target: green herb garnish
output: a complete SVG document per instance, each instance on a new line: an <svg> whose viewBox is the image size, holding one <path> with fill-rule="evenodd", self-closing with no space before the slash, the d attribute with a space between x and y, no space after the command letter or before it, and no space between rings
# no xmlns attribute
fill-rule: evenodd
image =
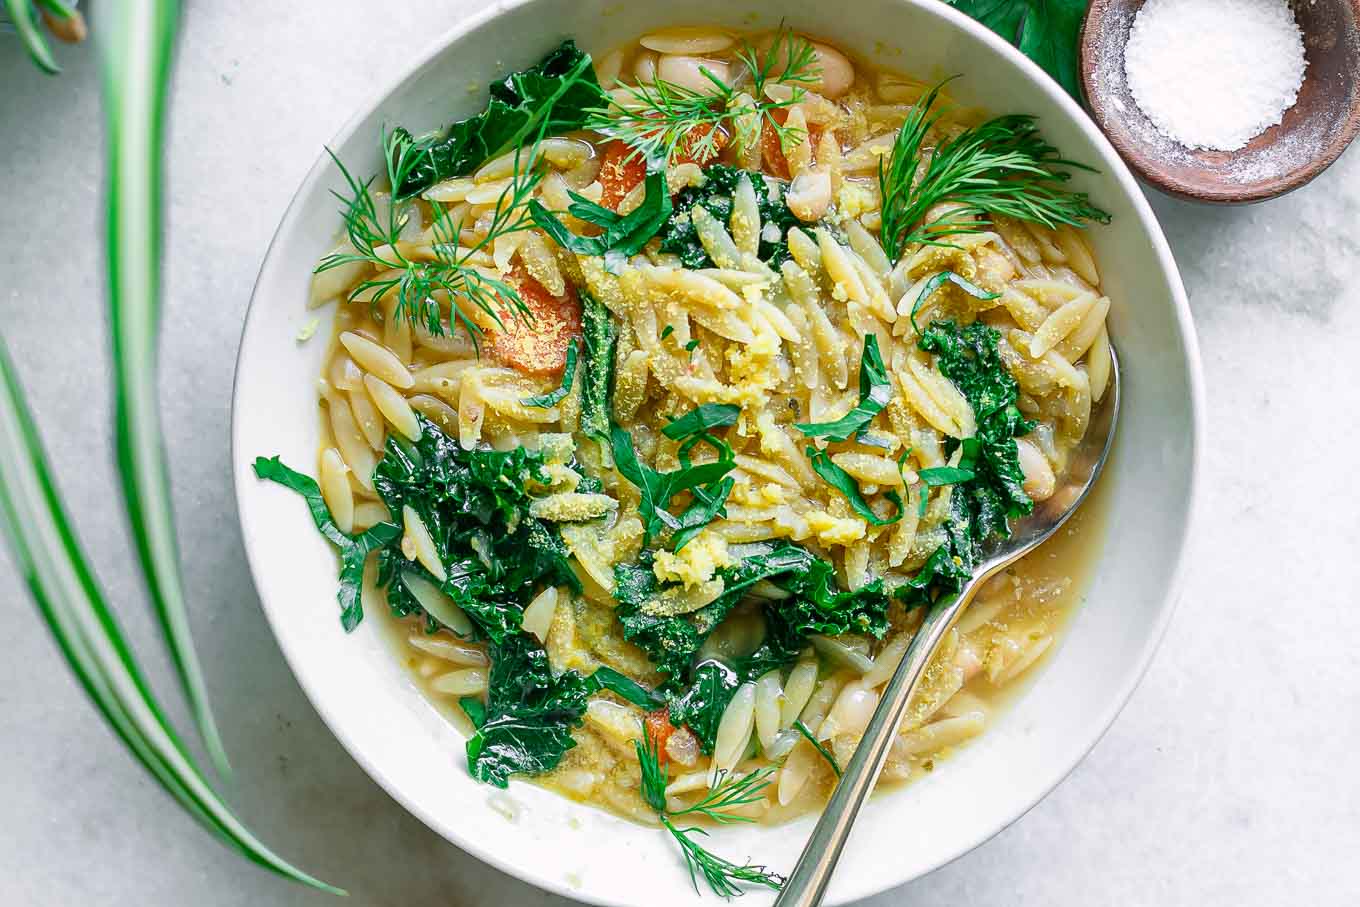
<svg viewBox="0 0 1360 907"><path fill-rule="evenodd" d="M547 394L524 398L521 402L523 406L547 409L557 405L567 396L573 383L578 357L578 341L574 338L569 342L562 380L560 386Z"/></svg>
<svg viewBox="0 0 1360 907"><path fill-rule="evenodd" d="M662 428L662 434L673 440L682 440L711 429L730 426L736 423L741 411L740 407L734 404L710 404L701 405L685 415L671 421Z"/></svg>
<svg viewBox="0 0 1360 907"><path fill-rule="evenodd" d="M917 475L927 486L936 487L959 484L971 481L975 478L975 473L970 469L951 467L937 467L919 470Z"/></svg>
<svg viewBox="0 0 1360 907"><path fill-rule="evenodd" d="M703 877L711 890L720 897L729 898L742 894L741 884L753 884L779 890L784 878L760 865L734 863L713 854L699 844L695 836L709 834L698 826L679 828L671 819L683 816L703 816L719 824L750 822L750 817L730 814L727 810L762 800L776 766L768 766L745 775L729 775L721 778L700 801L691 806L673 812L668 808L665 791L668 783L668 769L662 764L656 741L649 733L644 733L642 740L634 742L641 771L641 794L680 847L697 894L699 876Z"/></svg>
<svg viewBox="0 0 1360 907"><path fill-rule="evenodd" d="M927 147L927 135L944 113L933 108L944 83L940 83L915 104L898 133L890 158L879 162L883 246L893 261L899 260L911 244L948 245L942 240L951 235L974 233L989 229L987 224L974 219L979 216L1003 215L1052 227L1064 224L1078 227L1089 221L1108 223L1109 214L1091 204L1087 195L1065 187L1072 174L1067 168L1092 171L1090 167L1062 158L1056 149L1043 140L1031 115L1011 115L994 118ZM946 202L955 207L926 223L927 211Z"/></svg>
<svg viewBox="0 0 1360 907"><path fill-rule="evenodd" d="M361 589L364 564L370 552L397 542L402 534L401 528L391 523L378 523L357 536L347 535L336 526L323 499L318 485L313 479L286 466L276 456L271 458L258 457L252 465L257 477L275 482L293 490L303 497L318 531L338 549L341 562L337 597L340 605L342 626L348 632L357 626L362 618Z"/></svg>
<svg viewBox="0 0 1360 907"><path fill-rule="evenodd" d="M834 755L827 750L804 723L800 719L794 721L793 728L807 740L829 765L838 779L842 776L842 771Z"/></svg>
<svg viewBox="0 0 1360 907"><path fill-rule="evenodd" d="M529 211L535 223L563 247L579 255L594 256L616 255L629 256L636 254L666 223L672 212L672 203L665 177L664 162L650 158L644 183L645 197L638 207L626 215L621 215L574 192L568 192L572 200L567 212L577 218L600 228L602 232L596 236L579 236L571 233L557 217L536 200L529 201Z"/></svg>
<svg viewBox="0 0 1360 907"><path fill-rule="evenodd" d="M676 254L685 268L695 270L714 266L702 244L691 219L691 211L696 204L702 206L722 224L728 224L733 210L733 197L739 181L744 176L749 180L756 195L758 211L763 225L772 225L777 228L779 238L772 241L762 233L757 252L758 259L776 267L790 256L784 238L789 228L800 223L781 198L772 198L766 176L756 171L747 171L721 164L715 164L705 168L705 181L703 185L683 188L675 197L672 215L660 233L662 251Z"/></svg>
<svg viewBox="0 0 1360 907"><path fill-rule="evenodd" d="M774 112L802 102L807 86L816 82L820 74L812 44L781 26L762 62L759 52L746 41L736 55L745 70L739 89L733 88L702 67L712 86L704 92L659 79L633 86L622 86L628 96L624 101L611 100L591 110L586 127L629 144L636 155L671 161L678 150L702 165L716 157L721 150L720 135L730 131L739 150L757 146L764 127L772 128L786 150L806 139L802 130L786 126L775 119ZM765 91L773 83L790 87L787 98L773 101ZM737 105L737 96L744 91L755 101L752 109ZM773 71L784 64L782 73Z"/></svg>
<svg viewBox="0 0 1360 907"><path fill-rule="evenodd" d="M608 441L611 423L610 412L617 332L606 306L584 291L579 291L582 307L583 342L585 351L581 403L581 431L588 436L604 442Z"/></svg>
<svg viewBox="0 0 1360 907"><path fill-rule="evenodd" d="M414 141L404 129L397 132L416 152L413 163L392 186L398 198L408 198L445 179L469 174L490 158L523 144L535 135L556 135L584 128L588 109L599 105L602 95L590 57L568 39L539 63L491 85L488 106L477 115L450 125L442 134Z"/></svg>
<svg viewBox="0 0 1360 907"><path fill-rule="evenodd" d="M861 357L859 382L860 388L860 399L856 406L840 419L824 423L797 423L793 426L808 437L824 437L832 441L846 441L853 435L866 429L869 424L891 399L892 389L879 349L876 335L868 334L865 338Z"/></svg>
<svg viewBox="0 0 1360 907"><path fill-rule="evenodd" d="M830 455L811 446L807 446L806 452L812 468L822 479L835 488L848 500L852 510L872 525L877 526L891 525L901 520L903 513L903 504L900 496L895 489L884 492L884 496L896 505L896 514L889 518L882 518L878 516L861 494L857 481L843 469L832 461Z"/></svg>
<svg viewBox="0 0 1360 907"><path fill-rule="evenodd" d="M922 333L916 321L917 312L931 296L947 282L952 283L976 299L987 301L998 299L1001 294L989 292L955 273L947 270L934 275L923 285L914 302L910 314L910 321L917 334Z"/></svg>
<svg viewBox="0 0 1360 907"><path fill-rule="evenodd" d="M647 541L670 530L673 550L679 550L715 518L725 515L724 504L735 482L726 475L736 466L732 448L724 441L709 432L708 428L726 426L735 423L739 408L728 405L707 404L670 423L663 431L669 438L683 441L677 453L681 465L679 469L662 474L639 461L628 432L617 425L611 429L611 444L617 471L640 490L641 498L639 508ZM718 453L717 461L695 465L690 454L700 444L707 444ZM673 497L688 491L694 499L678 517L669 511Z"/></svg>
<svg viewBox="0 0 1360 907"><path fill-rule="evenodd" d="M529 317L528 309L512 284L486 273L472 263L477 254L492 248L498 238L534 227L523 208L542 179L542 171L530 166L536 149L518 153L513 178L498 199L485 235L467 248L462 247L463 225L453 223L443 205L432 204L435 261L415 260L403 252L401 234L409 219L418 216L415 207L394 202L380 206L369 189L372 181L360 181L328 150L349 187L349 194L334 193L344 206L341 211L347 238L354 251L336 251L322 258L314 270L317 274L352 263L370 264L380 274L361 281L348 295L351 302L362 298L375 306L390 294L396 294L395 318L422 322L432 334L442 335L445 331L435 293L442 290L453 299L467 299L500 324L507 309L514 317ZM391 186L399 186L424 159L424 152L403 133L396 132L383 136L385 175ZM455 304L450 307L450 329L461 323L474 339L481 337L482 329ZM399 277L381 276L388 271L399 271Z"/></svg>

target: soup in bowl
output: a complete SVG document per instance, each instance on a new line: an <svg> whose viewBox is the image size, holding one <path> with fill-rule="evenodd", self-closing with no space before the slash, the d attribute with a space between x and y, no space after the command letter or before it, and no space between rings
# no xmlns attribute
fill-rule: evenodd
<svg viewBox="0 0 1360 907"><path fill-rule="evenodd" d="M476 59L435 55L309 179L266 263L239 365L236 446L248 548L285 651L312 693L335 670L367 709L326 690L317 704L352 750L402 801L460 844L549 888L575 885L591 899L627 903L626 884L589 855L598 836L653 871L726 893L778 885L930 603L967 580L979 550L1062 486L1068 458L1110 382L1112 337L1121 346L1128 385L1176 395L1176 370L1142 377L1140 351L1158 333L1180 351L1181 425L1154 429L1178 438L1181 503L1141 518L1175 528L1153 571L1169 595L1193 466L1196 380L1180 290L1159 235L1121 170L1047 83L976 30L930 8L889 6L922 29L896 56L814 16L760 28L717 15L702 24L652 26L636 13L607 16L607 33L522 45L526 60L481 73L495 84L465 110L426 119L423 105ZM985 586L942 647L895 743L881 784L916 783L873 804L863 824L896 831L926 819L955 842L952 850L911 838L918 873L997 829L1071 765L1073 743L1090 744L1139 672L1166 611L1111 615L1104 633L1123 633L1123 672L1074 714L1050 691L1044 736L1063 745L1031 751L1026 801L991 771L1025 748L1016 727L1045 682L1009 708L1013 690L1068 663L1106 579L1157 553L1138 548L1113 564L1099 500L1068 531ZM259 413L254 339L262 305L275 325L318 316L327 329L260 368L277 369L271 415ZM269 604L271 568L285 550L303 564L307 590L286 616ZM864 873L852 854L841 895L856 896L905 879L898 864ZM981 78L936 79L941 41L972 49ZM1161 270L1110 275L1100 263L1120 240ZM1149 472L1118 457L1104 497L1118 511L1125 484ZM977 89L1006 66L1028 78L1018 99ZM529 7L516 7L465 32L498 41ZM267 554L251 536L257 506L275 515ZM515 857L551 840L557 873ZM338 186L340 218L318 210L318 185ZM286 628L327 620L294 648ZM395 753L414 746L421 772Z"/></svg>

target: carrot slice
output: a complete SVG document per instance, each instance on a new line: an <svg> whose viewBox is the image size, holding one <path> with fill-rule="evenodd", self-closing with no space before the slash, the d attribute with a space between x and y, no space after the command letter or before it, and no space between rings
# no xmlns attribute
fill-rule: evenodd
<svg viewBox="0 0 1360 907"><path fill-rule="evenodd" d="M582 334L582 307L576 292L569 284L562 297L554 297L525 271L521 265L515 264L505 280L515 288L529 311L528 315L516 315L508 310L501 312L502 327L494 327L486 332L486 342L491 355L501 363L527 374L542 376L560 377L565 367L567 352L571 339Z"/></svg>
<svg viewBox="0 0 1360 907"><path fill-rule="evenodd" d="M615 140L605 144L598 178L603 189L600 205L613 210L617 210L618 204L633 188L642 183L646 175L646 162L633 149L622 141Z"/></svg>
<svg viewBox="0 0 1360 907"><path fill-rule="evenodd" d="M692 128L681 141L677 143L674 157L675 163L693 163L702 167L712 162L730 142L730 135L716 124L703 124ZM700 145L708 140L712 135L711 148L701 148Z"/></svg>
<svg viewBox="0 0 1360 907"><path fill-rule="evenodd" d="M777 131L767 122L762 122L761 141L762 157L767 168L772 175L786 180L791 178L791 172ZM818 125L809 125L807 133L801 140L809 143L809 147L815 149L824 130ZM771 117L781 126L785 123L788 113L786 108L776 108L770 112Z"/></svg>
<svg viewBox="0 0 1360 907"><path fill-rule="evenodd" d="M668 707L663 707L647 713L644 719L645 732L654 743L658 754L659 761L664 764L668 758L665 747L670 737L677 729L670 723Z"/></svg>

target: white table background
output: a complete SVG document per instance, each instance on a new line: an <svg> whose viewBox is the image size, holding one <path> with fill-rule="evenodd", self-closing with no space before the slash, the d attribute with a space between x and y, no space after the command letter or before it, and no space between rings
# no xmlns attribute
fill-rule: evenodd
<svg viewBox="0 0 1360 907"><path fill-rule="evenodd" d="M963 859L867 905L1217 905L1356 904L1360 899L1360 478L1360 151L1353 151L1312 185L1284 199L1247 209L1210 209L1152 197L1184 274L1201 339L1209 399L1202 514L1185 595L1151 671L1110 732L1065 783L1021 821ZM260 258L296 184L351 110L404 65L402 47L419 48L477 2L296 0L282 3L191 2L184 17L174 82L168 165L168 238L161 384L167 440L195 634L235 771L228 795L259 835L300 866L351 890L353 905L565 905L467 857L404 812L361 772L319 721L285 666L256 603L235 521L227 464L230 391L240 327ZM93 50L59 48L67 72L55 79L37 73L10 38L0 38L0 326L16 360L78 528L133 640L168 699L174 691L133 563L110 462L108 356L102 282L101 115ZM252 868L193 824L128 756L79 691L7 559L0 564L0 906L324 905L336 902Z"/></svg>

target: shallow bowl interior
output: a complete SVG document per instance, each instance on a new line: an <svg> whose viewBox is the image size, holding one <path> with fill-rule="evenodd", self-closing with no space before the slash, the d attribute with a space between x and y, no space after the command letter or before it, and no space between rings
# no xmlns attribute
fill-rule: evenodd
<svg viewBox="0 0 1360 907"><path fill-rule="evenodd" d="M1025 812L1066 774L1099 738L1140 678L1171 611L1191 513L1201 429L1197 354L1183 289L1164 239L1130 174L1092 123L1054 83L995 36L935 0L860 0L851 12L808 0L733 4L724 0L696 0L679 15L656 1L617 5L610 0L528 0L501 5L457 26L328 143L354 171L376 172L380 126L402 124L420 132L473 112L486 100L466 87L534 62L568 35L598 53L653 27L710 22L740 28L774 27L781 19L876 63L925 76L964 74L953 86L964 101L999 111L1036 113L1047 136L1068 154L1101 169L1078 180L1113 216L1113 224L1092 235L1113 303L1110 319L1126 375L1127 402L1107 489L1116 510L1089 595L1065 642L1029 690L983 738L948 761L923 782L875 800L864 812L831 891L832 904L863 897L924 874L982 842ZM314 470L319 424L315 387L327 332L300 346L294 336L313 315L305 309L310 268L335 238L339 222L328 189L340 187L339 175L320 155L282 221L261 271L242 339L234 399L233 466L245 545L263 607L292 669L318 711L349 752L392 796L444 837L483 860L534 884L596 904L636 904L641 891L653 907L694 904L695 893L668 838L524 783L502 793L472 781L466 770L462 739L421 696L370 620L349 636L340 630L335 599L336 561L294 494L256 480L249 467L254 456L279 454L298 469ZM711 842L720 853L790 868L813 822L808 818L782 827L722 829Z"/></svg>
<svg viewBox="0 0 1360 907"><path fill-rule="evenodd" d="M1145 0L1092 0L1084 23L1080 45L1082 85L1091 113L1117 150L1140 177L1163 192L1188 200L1225 204L1253 203L1276 197L1305 185L1329 167L1360 131L1360 0L1293 0L1292 5L1303 37L1307 67L1298 99L1279 125L1271 127L1237 151L1190 150L1166 138L1139 108L1126 82L1123 53L1136 15Z"/></svg>

